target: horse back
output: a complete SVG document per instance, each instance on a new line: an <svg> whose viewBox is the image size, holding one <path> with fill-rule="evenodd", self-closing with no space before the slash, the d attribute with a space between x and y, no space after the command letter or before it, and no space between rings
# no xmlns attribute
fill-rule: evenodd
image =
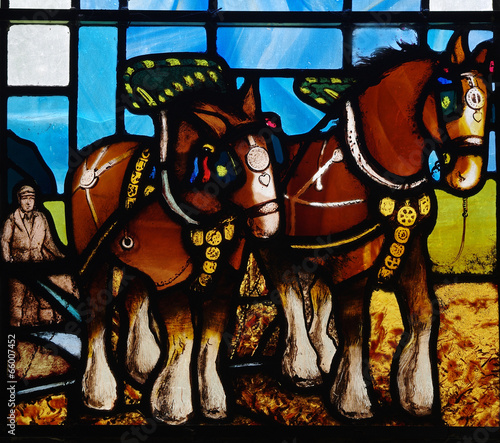
<svg viewBox="0 0 500 443"><path fill-rule="evenodd" d="M139 147L139 143L134 141L115 143L100 147L90 154L75 171L72 178L71 214L75 246L78 253L82 253L101 227L119 207L122 185L129 162ZM96 177L92 180L93 173Z"/></svg>
<svg viewBox="0 0 500 443"><path fill-rule="evenodd" d="M334 136L324 140L316 140L307 146L303 155L296 156L296 165L286 184L285 208L287 221L286 234L293 236L326 236L346 231L368 219L368 206L367 202L368 190L362 182L350 171L345 158L347 153Z"/></svg>

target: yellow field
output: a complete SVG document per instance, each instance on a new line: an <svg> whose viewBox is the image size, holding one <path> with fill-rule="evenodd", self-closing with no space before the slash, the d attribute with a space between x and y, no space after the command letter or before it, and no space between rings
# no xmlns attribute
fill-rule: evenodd
<svg viewBox="0 0 500 443"><path fill-rule="evenodd" d="M438 217L436 225L428 240L429 253L434 264L433 268L434 272L458 274L462 273L481 274L492 274L496 263L496 181L488 180L482 190L476 195L468 199L468 215L466 223L466 233L463 251L459 259L454 264L453 262L460 248L463 228L462 207L462 199L440 191L436 192L438 200Z"/></svg>

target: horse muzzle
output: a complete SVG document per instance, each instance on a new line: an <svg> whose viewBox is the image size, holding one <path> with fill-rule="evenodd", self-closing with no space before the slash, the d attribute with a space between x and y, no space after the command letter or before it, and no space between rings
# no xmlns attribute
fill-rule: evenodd
<svg viewBox="0 0 500 443"><path fill-rule="evenodd" d="M482 156L469 154L470 155L458 155L452 167L445 168L449 171L445 174L445 182L455 191L469 191L477 187L481 180L483 165L483 160Z"/></svg>
<svg viewBox="0 0 500 443"><path fill-rule="evenodd" d="M257 204L251 207L246 209L247 221L253 235L258 238L269 238L275 234L278 230L280 221L279 210L279 205L276 199L272 199L262 203Z"/></svg>

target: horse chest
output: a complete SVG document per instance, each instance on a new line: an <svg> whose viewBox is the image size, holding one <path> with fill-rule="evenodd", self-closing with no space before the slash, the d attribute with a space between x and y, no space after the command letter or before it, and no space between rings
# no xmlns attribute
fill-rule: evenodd
<svg viewBox="0 0 500 443"><path fill-rule="evenodd" d="M111 247L112 251L120 260L150 276L158 289L163 289L186 280L191 273L193 267L188 253L184 247L182 239L182 227L167 216L164 210L157 201L148 206L129 222L117 235Z"/></svg>

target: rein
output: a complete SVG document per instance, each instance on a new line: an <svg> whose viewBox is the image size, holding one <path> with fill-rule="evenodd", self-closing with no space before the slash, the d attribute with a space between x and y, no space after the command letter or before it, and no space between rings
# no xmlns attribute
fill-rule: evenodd
<svg viewBox="0 0 500 443"><path fill-rule="evenodd" d="M465 243L466 231L466 226L467 226L466 222L468 215L468 198L464 196L462 204L463 211L462 213L463 221L462 236L460 245L459 250L455 258L451 262L446 265L451 265L455 264L459 259L460 258L464 248ZM437 265L441 265L443 264L439 264Z"/></svg>

